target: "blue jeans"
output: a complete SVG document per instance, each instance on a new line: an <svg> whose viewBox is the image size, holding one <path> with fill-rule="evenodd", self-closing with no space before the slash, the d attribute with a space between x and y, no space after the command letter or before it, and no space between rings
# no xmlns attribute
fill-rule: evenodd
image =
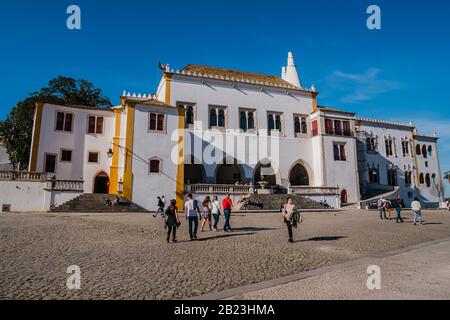
<svg viewBox="0 0 450 320"><path fill-rule="evenodd" d="M380 217L382 220L384 215L384 219L387 219L386 214L386 210L384 207L379 209Z"/></svg>
<svg viewBox="0 0 450 320"><path fill-rule="evenodd" d="M213 224L214 229L217 229L220 218L219 214L212 214L214 221L214 226Z"/></svg>
<svg viewBox="0 0 450 320"><path fill-rule="evenodd" d="M225 220L224 227L224 231L231 231L230 221L231 213L231 209L224 209L224 214Z"/></svg>
<svg viewBox="0 0 450 320"><path fill-rule="evenodd" d="M189 231L190 238L192 239L197 236L198 227L199 223L198 217L196 216L194 217L188 217Z"/></svg>
<svg viewBox="0 0 450 320"><path fill-rule="evenodd" d="M413 219L414 223L416 223L418 219L421 223L422 221L422 215L420 210L416 211L413 211Z"/></svg>
<svg viewBox="0 0 450 320"><path fill-rule="evenodd" d="M402 208L398 207L396 209L397 216L396 217L396 221L399 222L404 222L401 216L401 209Z"/></svg>

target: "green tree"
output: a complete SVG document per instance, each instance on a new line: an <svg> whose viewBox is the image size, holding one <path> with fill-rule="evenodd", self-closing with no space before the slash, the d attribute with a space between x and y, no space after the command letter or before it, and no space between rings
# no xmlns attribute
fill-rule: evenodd
<svg viewBox="0 0 450 320"><path fill-rule="evenodd" d="M64 105L78 105L105 108L113 106L111 101L102 94L102 90L94 87L93 84L85 80L76 80L72 78L59 76L57 78L50 80L47 87L33 93L27 98L19 102L10 112L5 120L0 122L0 138L4 143L10 157L10 161L17 170L25 170L28 166L31 147L32 133L35 106L37 102Z"/></svg>

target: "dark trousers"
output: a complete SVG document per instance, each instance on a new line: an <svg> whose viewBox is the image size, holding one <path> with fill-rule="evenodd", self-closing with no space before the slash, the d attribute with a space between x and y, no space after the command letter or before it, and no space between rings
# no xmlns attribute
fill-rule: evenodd
<svg viewBox="0 0 450 320"><path fill-rule="evenodd" d="M189 231L190 238L192 239L197 236L198 227L199 223L198 217L196 216L194 217L188 217Z"/></svg>
<svg viewBox="0 0 450 320"><path fill-rule="evenodd" d="M396 217L396 221L399 222L404 222L401 216L401 209L402 208L398 207L396 209L397 216Z"/></svg>
<svg viewBox="0 0 450 320"><path fill-rule="evenodd" d="M289 221L285 219L285 222L287 226L288 230L289 240L293 240L293 230L292 223Z"/></svg>
<svg viewBox="0 0 450 320"><path fill-rule="evenodd" d="M387 219L386 214L386 208L381 208L380 210L379 208L380 217L382 220L384 216L384 219Z"/></svg>
<svg viewBox="0 0 450 320"><path fill-rule="evenodd" d="M177 227L175 226L168 226L168 230L167 239L170 239L171 234L173 234L173 239L177 238L176 237L176 233Z"/></svg>
<svg viewBox="0 0 450 320"><path fill-rule="evenodd" d="M231 215L231 209L224 209L224 214L225 220L224 227L224 231L231 231L230 221Z"/></svg>
<svg viewBox="0 0 450 320"><path fill-rule="evenodd" d="M214 224L213 226L216 230L218 227L218 225L220 218L219 214L212 214L214 220Z"/></svg>

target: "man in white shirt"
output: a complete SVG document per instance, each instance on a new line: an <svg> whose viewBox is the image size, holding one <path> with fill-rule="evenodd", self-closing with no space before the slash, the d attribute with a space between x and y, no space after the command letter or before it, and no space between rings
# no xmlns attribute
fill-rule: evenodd
<svg viewBox="0 0 450 320"><path fill-rule="evenodd" d="M422 224L422 220L421 205L417 196L411 204L411 208L413 213L413 217L414 225L418 224L417 223L418 220L420 224Z"/></svg>
<svg viewBox="0 0 450 320"><path fill-rule="evenodd" d="M189 193L187 202L185 204L185 211L189 226L189 233L191 241L197 239L197 234L199 221L198 218L197 211L194 205L193 195Z"/></svg>

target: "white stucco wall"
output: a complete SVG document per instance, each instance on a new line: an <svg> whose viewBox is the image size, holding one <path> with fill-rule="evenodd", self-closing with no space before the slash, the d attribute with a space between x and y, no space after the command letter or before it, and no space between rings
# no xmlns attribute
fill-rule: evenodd
<svg viewBox="0 0 450 320"><path fill-rule="evenodd" d="M7 204L11 204L11 212L18 212L47 211L45 203L44 189L48 183L44 182L1 181L0 182L0 205Z"/></svg>

